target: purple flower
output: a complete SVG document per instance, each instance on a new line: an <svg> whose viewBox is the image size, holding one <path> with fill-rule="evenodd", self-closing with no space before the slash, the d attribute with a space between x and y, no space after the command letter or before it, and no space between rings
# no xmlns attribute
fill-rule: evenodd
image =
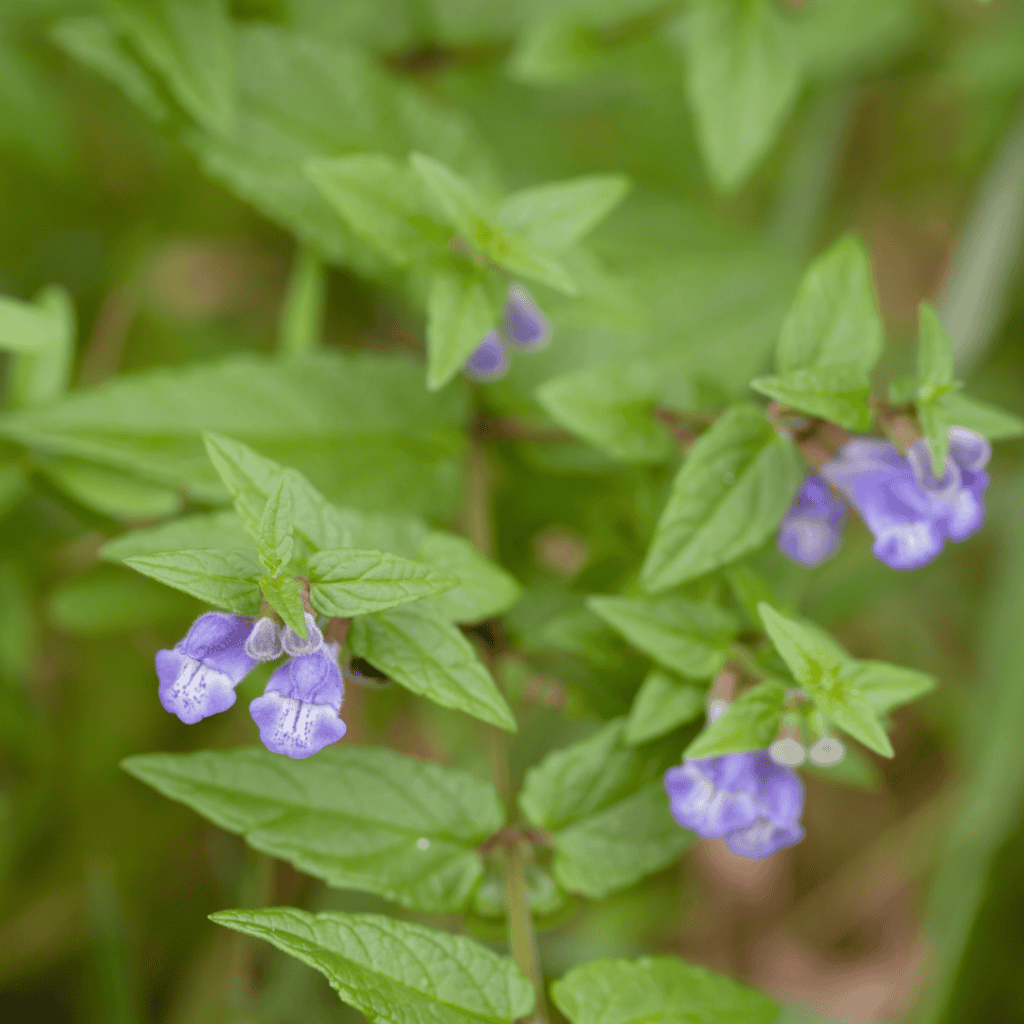
<svg viewBox="0 0 1024 1024"><path fill-rule="evenodd" d="M512 283L509 288L504 313L505 328L508 339L515 346L522 349L538 349L547 345L551 337L550 324L525 288L517 283Z"/></svg>
<svg viewBox="0 0 1024 1024"><path fill-rule="evenodd" d="M225 711L234 704L236 697L234 688L255 665L257 661L246 652L246 641L253 627L252 619L219 612L208 612L199 617L173 650L159 650L156 656L156 668L159 681L159 699L166 710L177 715L182 722L193 724L206 717Z"/></svg>
<svg viewBox="0 0 1024 1024"><path fill-rule="evenodd" d="M729 849L736 854L753 859L763 859L801 840L804 834L800 821L803 805L803 784L793 769L776 764L763 750L711 758L689 760L665 773L664 782L673 816L679 824L706 839L724 838Z"/></svg>
<svg viewBox="0 0 1024 1024"><path fill-rule="evenodd" d="M473 379L480 381L486 381L495 380L503 376L508 370L508 357L500 336L497 330L492 330L484 338L479 346L470 356L464 365L464 372Z"/></svg>
<svg viewBox="0 0 1024 1024"><path fill-rule="evenodd" d="M253 627L245 643L245 651L253 659L260 662L276 660L283 652L283 647L281 634L282 626L269 617L260 617Z"/></svg>
<svg viewBox="0 0 1024 1024"><path fill-rule="evenodd" d="M307 611L304 616L307 633L306 639L302 639L298 634L289 627L285 626L281 632L282 645L286 654L295 657L309 655L318 651L324 642L323 635L316 623L315 617Z"/></svg>
<svg viewBox="0 0 1024 1024"><path fill-rule="evenodd" d="M818 476L812 474L807 476L796 498L784 517L778 531L777 544L782 553L792 560L809 568L818 566L834 554L840 544L846 519L846 507L831 491L826 483Z"/></svg>
<svg viewBox="0 0 1024 1024"><path fill-rule="evenodd" d="M918 441L909 449L907 458L902 458L893 445L885 441L861 438L850 441L836 459L822 467L821 475L846 495L875 537L874 556L896 570L909 570L922 567L937 557L947 540L962 541L977 531L985 520L983 497L991 478L985 470L991 450L986 439L964 428L954 427L949 430L950 452L941 480L934 477L925 441Z"/></svg>
<svg viewBox="0 0 1024 1024"><path fill-rule="evenodd" d="M338 647L332 643L324 643L315 653L290 659L277 670L268 682L264 695L250 702L250 713L259 728L261 741L272 751L297 759L308 757L345 736L346 726L339 716L344 690L337 659Z"/></svg>

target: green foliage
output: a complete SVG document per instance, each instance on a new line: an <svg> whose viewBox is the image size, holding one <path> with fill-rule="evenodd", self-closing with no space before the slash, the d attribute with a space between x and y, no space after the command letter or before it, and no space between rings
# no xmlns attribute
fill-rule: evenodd
<svg viewBox="0 0 1024 1024"><path fill-rule="evenodd" d="M353 621L348 641L353 654L364 658L382 672L415 693L422 694L440 705L462 711L505 730L516 731L516 720L489 673L464 635L446 619L429 608L413 605L362 616Z"/></svg>
<svg viewBox="0 0 1024 1024"><path fill-rule="evenodd" d="M123 557L124 563L139 572L223 610L244 615L253 615L258 611L260 600L259 582L263 581L261 567L249 553L243 550L217 549L172 551Z"/></svg>
<svg viewBox="0 0 1024 1024"><path fill-rule="evenodd" d="M772 0L699 0L667 30L670 42L679 47L684 62L688 98L695 117L702 152L714 182L724 191L734 190L748 177L775 139L797 95L802 80L795 32Z"/></svg>
<svg viewBox="0 0 1024 1024"><path fill-rule="evenodd" d="M435 391L451 380L494 325L496 317L487 293L483 274L471 268L464 270L438 273L432 280L427 303L428 387Z"/></svg>
<svg viewBox="0 0 1024 1024"><path fill-rule="evenodd" d="M799 486L803 474L800 462L790 442L776 435L758 408L740 403L728 409L692 447L674 481L669 500L661 516L641 572L641 582L648 590L665 590L722 566L759 547L776 529Z"/></svg>
<svg viewBox="0 0 1024 1024"><path fill-rule="evenodd" d="M264 574L259 579L260 592L278 614L286 625L304 639L308 635L301 595L297 582L293 577L285 576L274 577Z"/></svg>
<svg viewBox="0 0 1024 1024"><path fill-rule="evenodd" d="M630 747L625 740L626 721L618 718L584 741L550 755L528 773L519 798L520 807L532 825L551 831L556 852L553 867L555 879L566 889L597 900L668 865L692 840L672 819L660 775L668 765L662 751Z"/></svg>
<svg viewBox="0 0 1024 1024"><path fill-rule="evenodd" d="M673 957L644 957L636 960L600 960L575 968L552 986L552 995L556 1004L572 1024L639 1024L650 1020L684 1021L691 1024L774 1024L780 1009L765 996L723 975L716 974Z"/></svg>
<svg viewBox="0 0 1024 1024"><path fill-rule="evenodd" d="M764 749L776 738L786 703L786 684L777 680L769 679L754 686L731 703L723 714L705 728L687 747L684 756L688 758L701 758Z"/></svg>
<svg viewBox="0 0 1024 1024"><path fill-rule="evenodd" d="M509 1022L527 1015L535 1002L532 987L510 958L499 956L472 940L378 915L329 913L314 915L287 907L253 911L239 910L218 912L211 918L224 926L264 939L321 971L344 1001L364 1013L370 1021L385 1024L464 1024Z"/></svg>
<svg viewBox="0 0 1024 1024"><path fill-rule="evenodd" d="M704 708L705 692L701 687L680 679L668 672L655 668L648 673L635 698L628 717L625 734L626 742L635 745L660 736L699 717Z"/></svg>
<svg viewBox="0 0 1024 1024"><path fill-rule="evenodd" d="M735 618L728 612L714 605L669 595L651 598L611 597L590 597L587 606L639 649L663 666L689 679L707 679L718 672L727 658L732 640L737 630Z"/></svg>
<svg viewBox="0 0 1024 1024"><path fill-rule="evenodd" d="M281 858L335 886L375 893L406 906L432 913L456 913L464 909L484 869L474 847L504 824L504 811L492 786L462 772L422 762L388 750L347 746L329 748L313 758L294 762L259 747L181 755L154 754L131 757L123 765L130 773L170 797L185 803L221 827L240 834L256 849Z"/></svg>
<svg viewBox="0 0 1024 1024"><path fill-rule="evenodd" d="M291 481L285 475L265 503L254 537L259 558L271 576L277 576L291 559L294 543L294 525Z"/></svg>

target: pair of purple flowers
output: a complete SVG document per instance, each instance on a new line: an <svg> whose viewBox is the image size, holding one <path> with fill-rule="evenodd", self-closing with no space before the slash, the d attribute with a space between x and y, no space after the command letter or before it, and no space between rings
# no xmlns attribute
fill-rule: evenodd
<svg viewBox="0 0 1024 1024"><path fill-rule="evenodd" d="M294 758L305 758L343 737L347 728L339 716L344 690L338 662L339 645L325 640L312 615L306 613L307 639L302 639L294 631L265 617L258 620L219 612L209 612L200 616L173 650L160 650L155 657L162 706L188 725L229 709L236 701L235 687L260 661L271 661L286 653L290 658L273 673L262 696L250 702L249 712L259 728L261 740L270 750Z"/></svg>
<svg viewBox="0 0 1024 1024"><path fill-rule="evenodd" d="M520 349L531 350L542 348L549 342L551 335L550 324L524 287L513 282L509 288L503 315L506 336L509 342ZM486 381L498 379L508 371L509 359L498 329L492 329L485 337L463 366L465 373L475 380Z"/></svg>
<svg viewBox="0 0 1024 1024"><path fill-rule="evenodd" d="M890 442L860 437L848 442L838 457L822 466L818 475L809 475L780 525L777 540L780 550L792 560L812 568L829 558L840 545L846 517L845 505L830 491L829 484L844 495L875 536L874 556L895 570L917 569L936 559L947 541L962 541L980 529L985 519L984 495L991 478L985 470L992 452L987 439L963 427L949 428L949 454L942 478L936 479L924 440L912 444L905 459Z"/></svg>

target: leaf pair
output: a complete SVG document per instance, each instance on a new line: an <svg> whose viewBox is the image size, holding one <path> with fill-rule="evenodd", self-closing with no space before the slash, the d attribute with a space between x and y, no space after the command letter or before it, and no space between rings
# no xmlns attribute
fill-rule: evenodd
<svg viewBox="0 0 1024 1024"><path fill-rule="evenodd" d="M826 633L808 622L785 617L763 601L759 606L760 617L771 641L796 681L825 719L875 752L890 758L894 753L880 717L896 707L922 696L933 688L936 680L929 675L886 663L854 660ZM684 755L689 758L709 757L765 748L775 739L788 704L789 683L770 678L743 694L690 744Z"/></svg>

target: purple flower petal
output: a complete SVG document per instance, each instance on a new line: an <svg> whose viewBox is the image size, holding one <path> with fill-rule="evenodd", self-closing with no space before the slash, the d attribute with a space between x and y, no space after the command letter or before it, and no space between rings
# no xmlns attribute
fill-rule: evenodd
<svg viewBox="0 0 1024 1024"><path fill-rule="evenodd" d="M757 783L749 754L737 754L724 757L685 761L683 765L669 769L665 774L664 782L673 816L679 824L706 839L719 838L754 821L757 815L756 803Z"/></svg>
<svg viewBox="0 0 1024 1024"><path fill-rule="evenodd" d="M339 709L343 700L344 688L336 655L337 645L325 644L314 654L291 658L275 671L268 682L266 692L275 692L287 697L313 704L329 704Z"/></svg>
<svg viewBox="0 0 1024 1024"><path fill-rule="evenodd" d="M804 803L804 788L800 777L792 768L775 763L765 752L759 752L754 759L754 770L759 781L757 801L759 817L764 817L781 827L788 827L800 822Z"/></svg>
<svg viewBox="0 0 1024 1024"><path fill-rule="evenodd" d="M160 650L156 656L156 668L159 681L158 693L162 706L186 724L194 724L206 717L225 711L234 704L236 697L234 688L235 683L228 674L206 665L175 650Z"/></svg>
<svg viewBox="0 0 1024 1024"><path fill-rule="evenodd" d="M766 818L760 818L745 828L734 831L725 837L726 846L735 854L754 860L760 860L771 856L782 849L795 844L803 839L804 831L798 823L781 826Z"/></svg>
<svg viewBox="0 0 1024 1024"><path fill-rule="evenodd" d="M988 440L979 434L966 428L954 426L949 429L949 439L950 455L956 462L962 471L979 472L987 465L991 457L991 446Z"/></svg>
<svg viewBox="0 0 1024 1024"><path fill-rule="evenodd" d="M525 288L514 282L509 288L507 301L504 310L505 329L509 342L522 349L538 349L547 345L551 337L550 324Z"/></svg>
<svg viewBox="0 0 1024 1024"><path fill-rule="evenodd" d="M270 690L250 703L250 713L259 728L261 741L271 751L296 759L306 758L342 738L346 731L346 725L338 716L338 708L331 704L308 703Z"/></svg>
<svg viewBox="0 0 1024 1024"><path fill-rule="evenodd" d="M249 618L220 612L209 612L200 616L193 624L186 635L175 647L177 652L227 674L236 685L257 663L245 652L245 643L253 627L253 620Z"/></svg>
<svg viewBox="0 0 1024 1024"><path fill-rule="evenodd" d="M501 377L507 372L509 364L508 357L500 336L497 330L491 330L484 338L479 346L471 355L464 365L464 372L473 379L480 381L488 381L495 380Z"/></svg>
<svg viewBox="0 0 1024 1024"><path fill-rule="evenodd" d="M813 473L806 478L796 498L784 517L778 531L777 544L782 553L792 560L807 567L814 567L821 564L835 553L841 541L846 518L846 509L843 503L833 495L826 483Z"/></svg>

